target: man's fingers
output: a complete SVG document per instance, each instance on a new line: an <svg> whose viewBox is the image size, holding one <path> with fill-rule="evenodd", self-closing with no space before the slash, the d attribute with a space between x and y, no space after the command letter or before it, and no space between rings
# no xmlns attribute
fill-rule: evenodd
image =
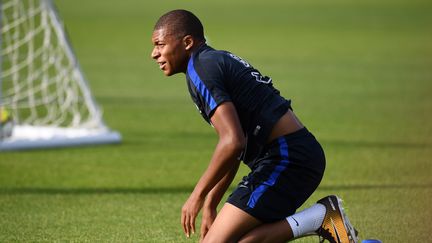
<svg viewBox="0 0 432 243"><path fill-rule="evenodd" d="M181 221L183 228L184 232L188 238L189 236L190 238L191 233L194 234L195 232L195 218L194 216L187 213L182 213L182 217Z"/></svg>
<svg viewBox="0 0 432 243"><path fill-rule="evenodd" d="M195 233L195 217L191 215L189 215L189 231L190 229L193 234Z"/></svg>
<svg viewBox="0 0 432 243"><path fill-rule="evenodd" d="M186 213L185 220L185 221L183 225L185 233L188 238L190 237L191 233L194 234L195 232L195 217L191 215L187 214Z"/></svg>
<svg viewBox="0 0 432 243"><path fill-rule="evenodd" d="M186 231L186 235L189 239L190 235L190 225L189 221L190 221L189 215L186 215L186 219L184 227L185 227Z"/></svg>
<svg viewBox="0 0 432 243"><path fill-rule="evenodd" d="M183 230L187 237L189 237L188 222L188 220L186 215L183 211L182 213L181 222L183 229Z"/></svg>
<svg viewBox="0 0 432 243"><path fill-rule="evenodd" d="M205 237L208 231L208 227L206 225L202 225L200 235L200 241L202 241Z"/></svg>

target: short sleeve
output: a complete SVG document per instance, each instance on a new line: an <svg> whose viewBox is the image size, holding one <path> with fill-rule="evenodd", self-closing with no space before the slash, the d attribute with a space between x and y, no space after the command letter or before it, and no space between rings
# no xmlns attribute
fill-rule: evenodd
<svg viewBox="0 0 432 243"><path fill-rule="evenodd" d="M224 102L232 100L226 88L223 63L216 57L210 57L196 58L192 57L189 61L187 71L187 75L190 83L191 93L194 97L194 101L208 122L218 106Z"/></svg>

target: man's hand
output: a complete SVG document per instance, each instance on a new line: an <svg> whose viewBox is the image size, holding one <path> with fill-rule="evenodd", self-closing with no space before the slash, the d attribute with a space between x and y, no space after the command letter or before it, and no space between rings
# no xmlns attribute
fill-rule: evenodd
<svg viewBox="0 0 432 243"><path fill-rule="evenodd" d="M183 227L184 232L189 239L191 233L195 234L195 221L198 214L202 207L205 199L198 196L195 196L193 192L190 197L188 199L183 206L182 210L181 223Z"/></svg>
<svg viewBox="0 0 432 243"><path fill-rule="evenodd" d="M210 208L206 208L203 212L201 225L200 236L200 242L202 242L210 228L214 221L217 215L217 210L215 209Z"/></svg>

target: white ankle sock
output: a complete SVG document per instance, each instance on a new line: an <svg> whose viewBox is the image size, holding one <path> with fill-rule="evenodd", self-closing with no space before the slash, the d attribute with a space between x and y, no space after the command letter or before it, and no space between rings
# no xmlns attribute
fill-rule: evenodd
<svg viewBox="0 0 432 243"><path fill-rule="evenodd" d="M312 233L318 229L321 225L324 219L326 211L326 207L323 205L318 203L314 205L286 218L291 227L294 237L301 236L308 233Z"/></svg>

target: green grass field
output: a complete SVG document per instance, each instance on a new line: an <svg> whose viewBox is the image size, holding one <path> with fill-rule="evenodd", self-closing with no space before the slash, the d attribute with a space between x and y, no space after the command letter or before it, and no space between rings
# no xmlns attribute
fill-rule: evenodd
<svg viewBox="0 0 432 243"><path fill-rule="evenodd" d="M183 235L180 224L180 209L208 162L217 138L212 128L204 123L190 99L183 74L166 79L150 57L152 45L150 40L153 24L162 13L175 8L186 8L196 13L203 21L210 44L215 48L229 50L246 59L265 74L271 76L283 95L292 99L295 112L321 142L326 152L328 164L322 184L304 206L308 206L327 194L337 194L343 198L352 223L358 228L361 238L377 238L386 243L401 242L431 242L432 187L432 4L429 0L363 1L293 1L279 0L257 1L199 1L81 0L55 1L67 27L74 48L97 101L104 108L104 118L110 127L121 132L125 141L120 145L38 151L0 153L0 242L197 242L198 235L188 240ZM234 183L248 172L243 165ZM317 242L317 238L305 238L294 242Z"/></svg>

